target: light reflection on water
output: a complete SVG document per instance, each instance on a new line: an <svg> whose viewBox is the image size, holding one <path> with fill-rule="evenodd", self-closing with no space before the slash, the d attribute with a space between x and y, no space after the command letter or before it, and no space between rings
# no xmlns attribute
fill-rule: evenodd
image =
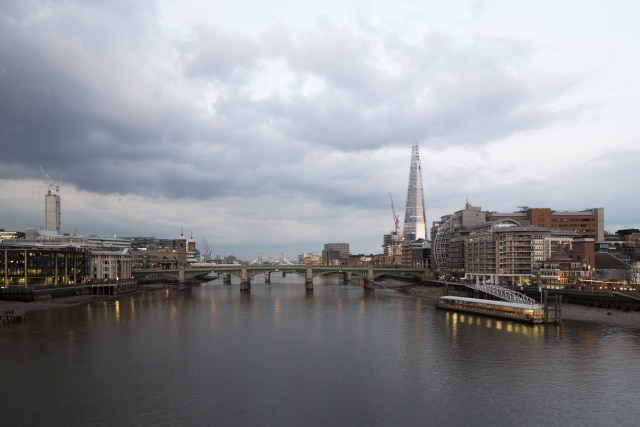
<svg viewBox="0 0 640 427"><path fill-rule="evenodd" d="M455 334L456 327L458 323L499 330L508 333L513 333L525 335L533 335L542 334L545 330L555 327L555 325L530 324L510 321L483 316L465 313L447 311L443 313L447 324Z"/></svg>
<svg viewBox="0 0 640 427"><path fill-rule="evenodd" d="M12 387L6 397L3 424L95 425L288 425L325 426L329 424L380 425L577 425L634 425L639 414L634 398L640 393L638 353L639 333L623 329L566 322L562 327L524 324L472 315L437 310L422 300L382 288L366 294L359 286L346 286L335 280L316 281L314 292L306 292L301 278L277 279L274 274L271 286L254 281L250 293L241 293L236 285L225 286L215 282L183 291L164 289L69 309L32 314L23 325L0 329L1 360L4 382Z"/></svg>

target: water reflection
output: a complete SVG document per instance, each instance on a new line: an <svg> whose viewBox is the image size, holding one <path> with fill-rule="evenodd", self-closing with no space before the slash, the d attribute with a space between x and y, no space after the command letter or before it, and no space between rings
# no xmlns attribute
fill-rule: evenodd
<svg viewBox="0 0 640 427"><path fill-rule="evenodd" d="M255 284L250 293L240 292L238 286L214 283L184 291L161 289L90 305L34 314L23 324L0 329L0 363L4 366L3 381L11 386L3 406L2 425L74 425L91 426L130 425L275 425L282 426L373 425L634 425L639 415L635 399L640 392L638 354L640 333L568 322L563 327L526 324L438 310L423 300L385 289L366 294L361 287L344 285L337 281L315 281L313 293L306 292L302 278L279 281L272 277L272 285ZM572 398L569 406L559 400Z"/></svg>
<svg viewBox="0 0 640 427"><path fill-rule="evenodd" d="M444 315L447 327L451 332L452 336L456 336L458 330L461 325L467 325L485 328L486 329L494 329L503 332L524 335L538 335L544 333L545 328L555 329L556 325L529 324L507 320L493 318L465 313L447 311Z"/></svg>

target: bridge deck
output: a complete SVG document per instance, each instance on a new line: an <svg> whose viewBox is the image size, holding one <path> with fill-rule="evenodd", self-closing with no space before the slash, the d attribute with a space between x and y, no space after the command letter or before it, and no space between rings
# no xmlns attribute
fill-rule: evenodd
<svg viewBox="0 0 640 427"><path fill-rule="evenodd" d="M404 275L411 276L421 279L426 278L425 270L421 269L414 269L368 266L369 265L357 266L345 266L307 265L300 264L286 265L277 265L273 264L267 265L220 265L212 264L211 267L198 266L196 267L188 267L183 270L185 278L190 278L210 274L230 274L241 278L244 273L249 277L253 277L261 274L281 271L306 275L310 269L312 275L315 277L322 275L336 273L350 273L361 276L366 277L372 276L374 278L386 275ZM135 270L132 275L137 278L160 276L178 277L180 273L180 269L146 269L142 270Z"/></svg>

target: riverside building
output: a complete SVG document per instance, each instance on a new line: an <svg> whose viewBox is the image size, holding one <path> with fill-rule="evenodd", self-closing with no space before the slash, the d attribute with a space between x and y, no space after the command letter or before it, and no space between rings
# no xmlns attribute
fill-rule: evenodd
<svg viewBox="0 0 640 427"><path fill-rule="evenodd" d="M0 273L2 277L0 283L1 287L18 286L27 288L84 284L97 280L102 281L115 281L131 278L132 260L128 240L124 239L87 236L48 235L44 234L31 239L14 239L0 241Z"/></svg>
<svg viewBox="0 0 640 427"><path fill-rule="evenodd" d="M574 254L569 263L582 266L580 271L586 271L586 266L594 264L595 239L588 236L604 233L602 224L603 212L601 208L582 211L571 217L567 212L557 213L548 209L527 209L511 214L502 214L483 210L467 202L463 210L441 217L440 221L434 222L431 231L435 272L442 278L466 278L473 281L496 284L517 283L521 284L530 283L536 278L536 271L542 271L546 279L551 275L550 271L564 267L566 263L556 265L551 261L542 269L540 263L551 260L553 255L557 257L559 248ZM564 224L563 227L542 226L537 224ZM566 273L567 278L577 274ZM579 228L576 224L583 224Z"/></svg>
<svg viewBox="0 0 640 427"><path fill-rule="evenodd" d="M2 242L0 246L0 274L2 274L2 287L16 286L25 287L71 285L85 283L88 277L89 257L89 250L86 248L70 246L41 246L24 243L12 243Z"/></svg>
<svg viewBox="0 0 640 427"><path fill-rule="evenodd" d="M542 227L522 226L515 220L505 220L484 223L474 227L466 239L467 246L465 260L465 278L475 283L506 284L530 284L532 271L535 263L543 260L543 254L544 240L550 238L551 230Z"/></svg>
<svg viewBox="0 0 640 427"><path fill-rule="evenodd" d="M128 279L132 277L132 256L129 249L125 249L121 251L109 251L91 250L89 253L89 260L91 267L89 274L92 280L113 280Z"/></svg>
<svg viewBox="0 0 640 427"><path fill-rule="evenodd" d="M605 241L604 224L604 208L595 208L578 211L556 211L549 208L536 208L522 207L520 211L509 213L488 212L486 221L513 219L523 223L525 220L529 225L567 231L572 231L580 235L581 237L592 238L598 241Z"/></svg>

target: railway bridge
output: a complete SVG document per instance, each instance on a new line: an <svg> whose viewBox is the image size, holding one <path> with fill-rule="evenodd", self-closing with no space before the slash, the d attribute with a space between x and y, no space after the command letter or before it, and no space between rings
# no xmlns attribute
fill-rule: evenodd
<svg viewBox="0 0 640 427"><path fill-rule="evenodd" d="M307 290L313 290L313 279L322 275L337 274L342 274L346 283L350 282L353 276L363 277L365 290L374 290L374 282L376 278L384 276L404 276L421 280L427 279L427 272L423 269L380 267L368 264L358 266L295 264L235 264L229 265L213 264L209 266L197 266L175 269L149 269L132 271L134 278L169 277L175 278L182 284L188 279L199 277L200 278L222 276L224 284L231 284L231 275L240 278L240 290L250 290L252 279L259 275L264 275L265 283L270 283L271 273L277 272L297 274L305 278L305 286Z"/></svg>

